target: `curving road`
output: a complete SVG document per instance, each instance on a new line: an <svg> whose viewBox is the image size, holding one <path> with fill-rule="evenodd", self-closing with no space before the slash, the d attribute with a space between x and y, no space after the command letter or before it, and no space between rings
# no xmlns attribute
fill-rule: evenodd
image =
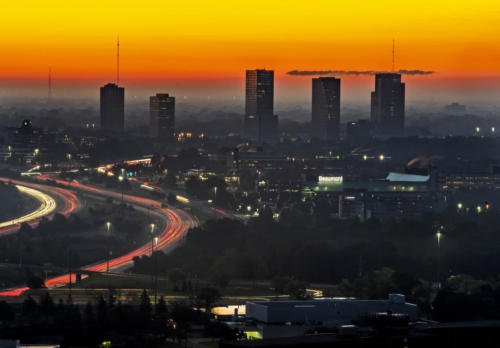
<svg viewBox="0 0 500 348"><path fill-rule="evenodd" d="M41 203L39 207L34 211L28 214L21 217L0 223L0 229L11 226L21 224L24 222L28 222L35 219L40 218L51 213L55 210L57 205L55 200L50 196L40 191L25 186L17 185L15 186L20 192L30 196L36 199Z"/></svg>
<svg viewBox="0 0 500 348"><path fill-rule="evenodd" d="M174 246L185 234L190 228L195 226L196 223L191 216L182 210L163 208L161 202L146 198L124 194L123 199L126 203L130 204L139 210L147 211L151 214L157 216L165 221L165 227L158 236L158 241L155 248L165 250ZM117 271L131 265L134 257L150 254L153 250L150 242L135 250L124 255L110 260L110 270ZM57 183L81 192L85 192L118 199L122 199L122 195L112 191L103 190L93 187L81 184L77 181L53 180ZM48 280L44 283L48 287L56 287L68 284L70 280L69 274L65 274ZM101 272L106 271L107 261L101 261L94 264L80 268L85 271L90 271ZM26 287L0 291L0 296L19 296L29 288ZM50 177L42 175L41 180L52 180ZM76 275L72 273L71 282L75 281Z"/></svg>
<svg viewBox="0 0 500 348"><path fill-rule="evenodd" d="M6 234L15 232L20 229L20 224L25 222L32 226L38 225L42 217L47 216L55 212L65 215L72 213L80 206L77 197L71 192L64 189L42 185L38 185L30 182L26 182L5 178L0 178L0 181L5 182L10 182L16 185L20 192L27 194L32 196L41 202L40 208L22 217L1 223L0 224L0 236ZM58 207L54 197L58 197L64 206Z"/></svg>

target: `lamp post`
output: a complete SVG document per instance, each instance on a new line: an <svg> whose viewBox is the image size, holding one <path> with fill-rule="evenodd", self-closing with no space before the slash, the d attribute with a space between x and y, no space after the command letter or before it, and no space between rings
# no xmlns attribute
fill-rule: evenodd
<svg viewBox="0 0 500 348"><path fill-rule="evenodd" d="M214 201L213 199L214 211L213 209L214 213L214 216L217 217L217 211L215 210L217 193L217 186L215 186L214 189Z"/></svg>
<svg viewBox="0 0 500 348"><path fill-rule="evenodd" d="M439 288L440 286L440 272L441 264L440 245L440 241L442 237L442 235L441 231L443 228L443 226L441 226L439 230L436 234L437 244L437 281Z"/></svg>
<svg viewBox="0 0 500 348"><path fill-rule="evenodd" d="M153 259L155 240L154 232L155 228L155 224L150 224L152 240L151 238L151 261L155 261ZM154 269L152 269L152 280L151 278L152 284L152 288L154 289L155 282Z"/></svg>
<svg viewBox="0 0 500 348"><path fill-rule="evenodd" d="M108 248L107 253L107 263L106 272L109 272L110 252L111 254L110 247L110 228L111 224L108 220L108 222L106 222L107 232L107 250Z"/></svg>
<svg viewBox="0 0 500 348"><path fill-rule="evenodd" d="M154 245L154 236L155 224L153 223L151 224L150 224L152 239L151 256L153 255Z"/></svg>
<svg viewBox="0 0 500 348"><path fill-rule="evenodd" d="M124 201L123 182L124 178L121 174L118 178L118 179L120 183L121 194L122 206Z"/></svg>
<svg viewBox="0 0 500 348"><path fill-rule="evenodd" d="M154 257L154 304L156 307L157 299L158 279L157 264L157 255L152 256ZM154 237L154 246L157 246L158 241L158 237Z"/></svg>

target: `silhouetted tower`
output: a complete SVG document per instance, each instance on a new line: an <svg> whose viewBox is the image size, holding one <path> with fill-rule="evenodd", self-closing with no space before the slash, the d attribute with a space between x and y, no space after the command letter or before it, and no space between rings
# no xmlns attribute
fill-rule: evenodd
<svg viewBox="0 0 500 348"><path fill-rule="evenodd" d="M124 129L124 88L110 83L100 88L100 106L101 128L103 129L120 131Z"/></svg>
<svg viewBox="0 0 500 348"><path fill-rule="evenodd" d="M117 37L116 74L116 84L109 83L100 88L100 115L101 129L120 131L124 129L124 88L118 86L119 80L119 37Z"/></svg>
<svg viewBox="0 0 500 348"><path fill-rule="evenodd" d="M246 70L246 92L245 109L244 128L245 136L251 139L256 140L262 143L275 143L277 140L278 116L274 114L274 71L262 69L255 70Z"/></svg>
<svg viewBox="0 0 500 348"><path fill-rule="evenodd" d="M338 140L340 131L340 79L331 77L312 78L312 137L318 139L331 142Z"/></svg>
<svg viewBox="0 0 500 348"><path fill-rule="evenodd" d="M405 84L401 82L401 74L393 73L381 73L375 75L375 90L371 94L371 121L375 135L384 136L400 136L404 135L405 107Z"/></svg>
<svg viewBox="0 0 500 348"><path fill-rule="evenodd" d="M150 135L154 138L164 138L173 137L175 130L175 97L169 96L169 94L156 94L156 96L150 96Z"/></svg>

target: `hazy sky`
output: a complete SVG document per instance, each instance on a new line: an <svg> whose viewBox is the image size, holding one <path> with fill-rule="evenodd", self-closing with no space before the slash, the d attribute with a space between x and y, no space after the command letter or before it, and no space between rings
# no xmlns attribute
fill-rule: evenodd
<svg viewBox="0 0 500 348"><path fill-rule="evenodd" d="M291 70L391 70L392 38L396 40L396 69L417 69L436 72L425 76L405 76L408 99L492 99L500 96L500 4L499 0L453 1L424 0L414 1L260 1L126 1L66 1L9 1L2 5L0 72L0 94L4 96L26 92L43 95L46 91L48 68L53 67L54 95L67 96L77 93L97 97L97 86L115 80L116 58L116 39L119 32L121 47L121 84L129 87L127 95L142 97L158 89L178 95L203 95L215 97L242 98L244 69L267 68L276 70L276 98L310 98L310 77L292 76L285 74ZM371 77L343 76L343 97L367 100L374 81Z"/></svg>

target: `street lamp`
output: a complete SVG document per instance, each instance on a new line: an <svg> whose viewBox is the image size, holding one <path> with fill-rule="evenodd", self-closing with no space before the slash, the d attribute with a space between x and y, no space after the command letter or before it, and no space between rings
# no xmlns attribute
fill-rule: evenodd
<svg viewBox="0 0 500 348"><path fill-rule="evenodd" d="M383 154L380 154L379 157L380 161L383 161L385 157Z"/></svg>
<svg viewBox="0 0 500 348"><path fill-rule="evenodd" d="M437 244L437 281L439 288L440 286L440 272L441 264L440 245L440 241L443 235L442 234L440 231L444 228L443 227L442 225L439 230L436 234Z"/></svg>
<svg viewBox="0 0 500 348"><path fill-rule="evenodd" d="M110 228L111 224L108 220L108 222L106 222L107 232L107 244L108 248L107 253L107 268L106 272L109 272L110 252L111 254L110 247L110 240L109 242L110 234Z"/></svg>
<svg viewBox="0 0 500 348"><path fill-rule="evenodd" d="M154 261L153 258L155 242L157 243L158 238L154 236L155 224L153 223L148 226L150 226L152 238L151 243L151 260ZM152 269L152 288L156 287L155 286L155 273ZM155 267L156 269L156 264Z"/></svg>
<svg viewBox="0 0 500 348"><path fill-rule="evenodd" d="M158 285L157 287L158 281L157 262L157 255L154 254L154 247L157 246L159 238L155 236L152 240L152 256L154 263L154 276L153 280L154 296L154 305L156 305L157 301L157 291Z"/></svg>
<svg viewBox="0 0 500 348"><path fill-rule="evenodd" d="M124 178L121 174L118 178L119 182L120 182L120 186L122 199L122 203L123 205L124 198L123 187L122 183L124 179Z"/></svg>

